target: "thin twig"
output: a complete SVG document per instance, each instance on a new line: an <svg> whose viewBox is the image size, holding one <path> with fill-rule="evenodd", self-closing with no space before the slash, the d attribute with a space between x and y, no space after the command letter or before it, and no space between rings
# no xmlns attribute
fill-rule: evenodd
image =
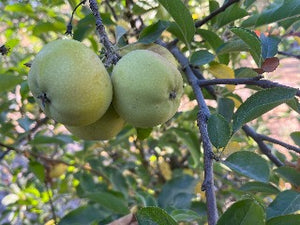
<svg viewBox="0 0 300 225"><path fill-rule="evenodd" d="M96 1L94 0L89 0L90 5L90 9L91 9L96 20L96 29L100 37L100 41L103 45L105 49L106 53L106 57L105 66L108 67L112 65L112 64L116 64L120 58L120 57L116 52L106 33L105 28L102 22L102 18L101 17L98 9L98 5Z"/></svg>
<svg viewBox="0 0 300 225"><path fill-rule="evenodd" d="M241 0L230 0L228 1L222 6L203 19L196 22L195 25L197 28L200 27L205 24L214 17L220 13L224 11L230 6L235 3L239 2Z"/></svg>
<svg viewBox="0 0 300 225"><path fill-rule="evenodd" d="M296 89L296 88L291 87L286 85L279 84L279 83L268 80L259 80L263 77L261 76L257 76L259 77L250 78L246 78L226 79L219 79L203 80L199 80L198 83L200 87L209 86L207 85L226 84L232 84L237 85L241 84L254 85L259 86L263 88L272 88L276 87L291 88ZM298 89L297 90L296 95L299 96L300 96L300 89Z"/></svg>
<svg viewBox="0 0 300 225"><path fill-rule="evenodd" d="M107 5L111 12L116 22L117 20L118 22L118 18L114 9L110 4L110 1L108 0L106 0L104 1L106 5Z"/></svg>
<svg viewBox="0 0 300 225"><path fill-rule="evenodd" d="M55 209L51 194L50 191L50 187L49 189L50 184L46 181L45 180L45 184L47 192L49 198L50 208L51 206L52 217L53 217L52 219L54 220L54 224L57 225L57 217L55 211Z"/></svg>
<svg viewBox="0 0 300 225"><path fill-rule="evenodd" d="M286 52L278 51L278 54L286 56L291 57L298 59L300 59L300 55L295 55L291 53Z"/></svg>
<svg viewBox="0 0 300 225"><path fill-rule="evenodd" d="M259 134L258 135L262 140L276 144L280 145L280 146L284 147L289 150L296 151L294 152L300 153L300 148L289 144L276 139L265 135Z"/></svg>
<svg viewBox="0 0 300 225"><path fill-rule="evenodd" d="M252 128L246 125L245 124L242 128L247 135L253 138L258 145L262 153L266 155L275 165L279 167L284 166L284 163L279 160L274 154L273 156L271 149L264 143L262 138L261 138L260 134L256 133Z"/></svg>
<svg viewBox="0 0 300 225"><path fill-rule="evenodd" d="M197 103L198 101L199 111L197 120L202 139L203 146L204 152L204 180L202 186L202 190L205 191L207 203L207 207L208 225L216 225L218 218L218 212L216 202L215 190L213 172L213 165L214 155L208 134L207 127L207 121L210 113L198 84L198 80L189 65L189 61L180 51L177 47L170 50L180 63L183 69L187 76L188 80L192 87L196 97Z"/></svg>

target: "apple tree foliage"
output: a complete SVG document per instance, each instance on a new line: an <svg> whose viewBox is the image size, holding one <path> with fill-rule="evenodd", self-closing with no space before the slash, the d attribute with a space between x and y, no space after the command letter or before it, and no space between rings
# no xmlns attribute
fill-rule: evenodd
<svg viewBox="0 0 300 225"><path fill-rule="evenodd" d="M43 0L1 0L0 5L0 78L0 224L120 224L163 225L184 224L235 225L239 224L300 225L300 162L299 158L300 128L290 134L291 144L267 136L271 131L266 128L265 121L261 116L281 104L288 105L286 117L299 114L299 76L293 89L262 77L275 70L285 56L299 58L300 28L300 0L228 0L224 2L215 0L108 0L98 1L100 14L108 36L116 51L130 43L138 42L148 44L155 42L166 46L178 59L186 83L182 106L176 115L166 123L151 129L137 129L128 125L113 139L108 141L83 141L71 135L58 123L45 117L35 103L27 84L28 66L43 45L58 38L63 38L73 10L81 1ZM83 42L96 52L104 62L107 56L96 32L95 19L89 7L89 1L83 1L74 14L72 24L72 38ZM203 121L199 110L210 110ZM203 98L213 103L208 108ZM247 99L242 100L241 95L248 92ZM248 63L241 66L241 61L246 59ZM281 75L288 78L291 74L287 73ZM214 151L206 151L207 146ZM278 151L280 145L284 150Z"/></svg>

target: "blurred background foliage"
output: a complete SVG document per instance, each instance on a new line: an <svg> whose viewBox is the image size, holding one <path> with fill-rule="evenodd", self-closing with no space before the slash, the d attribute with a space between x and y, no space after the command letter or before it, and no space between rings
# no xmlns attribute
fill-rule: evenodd
<svg viewBox="0 0 300 225"><path fill-rule="evenodd" d="M1 0L0 5L0 46L4 45L9 50L7 54L0 55L0 144L1 154L0 175L1 179L0 188L0 224L54 224L54 218L61 224L107 224L144 206L158 206L166 210L179 224L204 224L206 220L205 194L200 190L203 179L203 167L201 141L196 121L198 111L191 88L187 85L179 112L167 123L152 129L136 129L128 125L111 141L82 141L68 133L62 125L47 119L38 107L29 91L26 79L29 68L23 64L30 63L44 44L58 38L64 38L67 25L72 11L80 1L74 0L64 1L60 0L22 1ZM279 50L294 53L299 50L299 36L291 35L300 31L299 14L280 22L274 21L257 26L250 22L271 4L279 4L281 1L256 1L246 0L234 6L231 12L222 13L196 31L195 39L190 43L191 62L201 68L207 78L215 74L208 71L208 65L216 56L222 62L235 69L239 68L243 59L250 60L247 51L242 50L243 44L238 45L237 51L230 50L222 55L217 55L218 39L221 43L235 40L228 30L229 26L242 26L280 38ZM223 212L235 201L246 198L253 199L266 208L280 192L289 189L299 190L299 172L287 166L285 171L276 171L274 165L265 157L257 159L250 156L241 154L238 159L245 163L255 162L256 170L250 172L244 171L233 172L226 166L237 163L233 157L225 165L219 162L214 164L218 211ZM101 15L111 40L115 43L117 48L138 40L139 33L143 28L161 21L173 21L169 13L155 0L139 1L111 0L99 2ZM82 41L96 52L102 49L95 31L94 18L86 3L75 12L73 23L73 38ZM221 159L235 152L259 152L257 144L240 130L231 139L225 149L214 150ZM241 103L241 96L224 86L215 88L219 100L211 104L211 112L233 112L233 108ZM190 0L185 2L194 20L201 19L219 6L218 1ZM158 28L165 25L162 23L144 33L147 43L157 32L164 41L171 41L176 37L182 40L175 27L168 24L168 28ZM291 153L283 154L270 145L276 155L284 161L288 159L291 164L296 163L298 155ZM264 124L264 120L260 118L251 124L261 132L268 134L268 129ZM188 54L188 47L180 41L180 49ZM292 137L299 143L299 132ZM207 99L214 98L204 90ZM101 51L100 58L105 57ZM53 171L53 167L60 171Z"/></svg>

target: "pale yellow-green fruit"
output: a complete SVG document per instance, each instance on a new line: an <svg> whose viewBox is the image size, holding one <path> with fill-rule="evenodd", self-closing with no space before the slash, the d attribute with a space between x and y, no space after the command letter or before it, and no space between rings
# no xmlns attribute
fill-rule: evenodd
<svg viewBox="0 0 300 225"><path fill-rule="evenodd" d="M96 54L90 49L80 42L73 40L56 40L45 45L41 51L36 56L32 64L28 77L28 85L36 101L47 116L59 122L67 125L78 126L87 125L94 122L104 115L112 100L112 86L110 77L103 64Z"/></svg>
<svg viewBox="0 0 300 225"><path fill-rule="evenodd" d="M130 52L121 58L114 68L112 74L112 79L114 91L113 105L118 114L128 123L136 127L146 128L155 126L163 123L169 120L176 112L179 106L181 97L183 92L183 81L180 73L175 66L162 56L149 50L136 50Z"/></svg>
<svg viewBox="0 0 300 225"><path fill-rule="evenodd" d="M148 44L138 43L132 43L134 44L130 44L119 49L119 53L122 57L132 51L137 50L141 50L141 49L145 50L149 50L159 54L160 55L164 57L169 61L175 65L177 67L179 67L179 63L178 62L168 49L160 45L153 43Z"/></svg>
<svg viewBox="0 0 300 225"><path fill-rule="evenodd" d="M50 178L57 178L64 174L66 171L68 166L66 164L62 163L58 163L54 165L50 168L49 175Z"/></svg>
<svg viewBox="0 0 300 225"><path fill-rule="evenodd" d="M95 122L89 125L76 127L77 126L65 126L70 132L79 138L86 140L107 140L111 139L117 135L122 129L124 127L125 121L117 114L112 105L111 105L105 114L99 119Z"/></svg>

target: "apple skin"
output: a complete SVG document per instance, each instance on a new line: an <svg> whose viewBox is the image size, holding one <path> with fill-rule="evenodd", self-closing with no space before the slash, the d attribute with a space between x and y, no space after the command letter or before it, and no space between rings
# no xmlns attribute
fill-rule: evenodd
<svg viewBox="0 0 300 225"><path fill-rule="evenodd" d="M113 105L118 114L128 123L136 127L147 128L161 124L169 120L176 112L179 106L181 97L183 93L183 82L181 74L175 66L162 56L154 52L147 50L134 50L122 57L113 69L112 76L112 81L114 90Z"/></svg>
<svg viewBox="0 0 300 225"><path fill-rule="evenodd" d="M56 40L51 42L44 46L40 52L36 56L32 64L28 77L28 84L34 98L46 115L56 121L67 125L78 126L88 125L94 122L104 115L112 100L112 86L110 77L99 57L90 49L80 42L73 40L66 40Z"/></svg>
<svg viewBox="0 0 300 225"><path fill-rule="evenodd" d="M49 177L52 178L57 178L64 174L66 171L68 167L67 165L62 163L60 163L53 165L50 169L49 173Z"/></svg>
<svg viewBox="0 0 300 225"><path fill-rule="evenodd" d="M148 44L138 43L132 43L134 44L130 44L119 49L119 53L122 57L132 51L137 50L141 50L141 49L145 50L149 50L154 52L164 57L169 61L174 64L177 68L179 67L179 63L168 49L160 45L153 43Z"/></svg>
<svg viewBox="0 0 300 225"><path fill-rule="evenodd" d="M112 105L111 105L103 117L102 117L95 122L86 126L78 126L80 127L72 126L65 126L67 130L68 130L73 134L79 138L86 140L107 140L111 139L117 135L122 129L124 127L125 121L117 114Z"/></svg>

